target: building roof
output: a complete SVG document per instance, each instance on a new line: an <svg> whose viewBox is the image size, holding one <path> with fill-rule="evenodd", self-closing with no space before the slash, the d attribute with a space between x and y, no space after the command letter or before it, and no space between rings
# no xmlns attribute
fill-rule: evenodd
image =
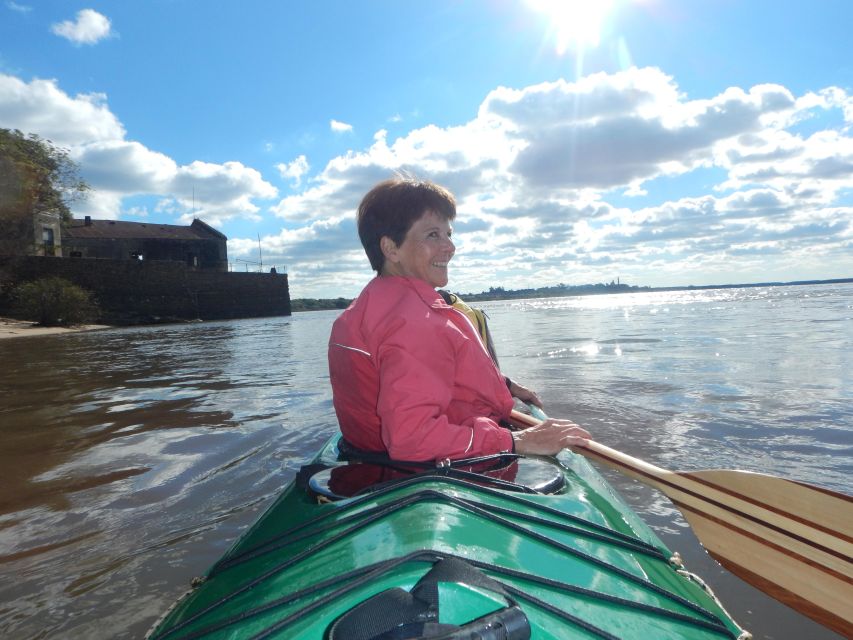
<svg viewBox="0 0 853 640"><path fill-rule="evenodd" d="M147 223L113 220L100 220L88 219L74 219L64 227L62 232L64 237L84 239L96 238L111 239L125 238L130 239L171 239L175 240L226 239L225 235L214 229L199 219L195 219L192 224L187 226Z"/></svg>

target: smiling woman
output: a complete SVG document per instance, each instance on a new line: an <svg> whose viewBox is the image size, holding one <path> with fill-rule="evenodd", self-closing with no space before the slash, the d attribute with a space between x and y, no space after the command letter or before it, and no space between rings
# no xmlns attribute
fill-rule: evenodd
<svg viewBox="0 0 853 640"><path fill-rule="evenodd" d="M448 265L455 252L451 223L456 217L456 200L448 190L431 182L401 177L378 183L363 199L357 214L358 233L377 277L371 281L348 309L335 321L329 343L329 368L335 410L347 445L363 451L386 454L396 461L432 461L513 452L552 455L590 435L569 420L550 419L531 428L510 432L505 426L513 406L513 396L538 404L536 394L502 376L466 313L448 303L436 288L448 285Z"/></svg>
<svg viewBox="0 0 853 640"><path fill-rule="evenodd" d="M557 54L563 54L569 48L582 49L586 46L597 46L599 42L603 23L610 11L612 4L612 0L528 0L528 4L535 10L546 15L550 24L549 33L554 35Z"/></svg>

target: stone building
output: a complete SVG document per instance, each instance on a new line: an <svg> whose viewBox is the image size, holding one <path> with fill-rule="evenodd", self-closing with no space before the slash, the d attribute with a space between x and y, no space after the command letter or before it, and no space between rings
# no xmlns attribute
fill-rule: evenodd
<svg viewBox="0 0 853 640"><path fill-rule="evenodd" d="M118 260L180 262L193 269L227 271L227 237L197 218L188 226L109 220L94 220L87 215L84 219L76 219L62 228L61 255L70 258L94 258Z"/></svg>
<svg viewBox="0 0 853 640"><path fill-rule="evenodd" d="M18 237L27 236L28 246L4 252L2 240L7 229L0 218L0 315L14 312L13 293L15 284L50 277L62 278L92 292L100 308L99 322L116 325L144 324L190 320L217 320L287 315L291 313L287 273L228 272L226 236L197 219L189 226L168 225L85 218L54 226L52 218L22 220Z"/></svg>

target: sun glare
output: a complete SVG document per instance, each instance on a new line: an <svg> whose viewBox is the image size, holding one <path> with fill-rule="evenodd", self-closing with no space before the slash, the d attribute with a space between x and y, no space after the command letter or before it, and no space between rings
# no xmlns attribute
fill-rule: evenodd
<svg viewBox="0 0 853 640"><path fill-rule="evenodd" d="M570 48L581 49L585 47L594 47L599 44L603 22L607 16L613 4L612 0L528 0L528 4L535 10L546 15L550 22L550 29L554 34L557 53L562 55Z"/></svg>

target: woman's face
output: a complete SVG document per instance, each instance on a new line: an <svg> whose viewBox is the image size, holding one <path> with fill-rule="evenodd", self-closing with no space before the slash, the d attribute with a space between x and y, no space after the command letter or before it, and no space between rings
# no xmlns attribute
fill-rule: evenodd
<svg viewBox="0 0 853 640"><path fill-rule="evenodd" d="M446 287L448 280L448 264L455 252L455 247L451 239L452 229L450 222L432 211L427 211L412 225L401 244L397 245L387 236L382 238L382 247L385 258L385 263L382 271L382 275L394 275L422 279L434 287Z"/></svg>

